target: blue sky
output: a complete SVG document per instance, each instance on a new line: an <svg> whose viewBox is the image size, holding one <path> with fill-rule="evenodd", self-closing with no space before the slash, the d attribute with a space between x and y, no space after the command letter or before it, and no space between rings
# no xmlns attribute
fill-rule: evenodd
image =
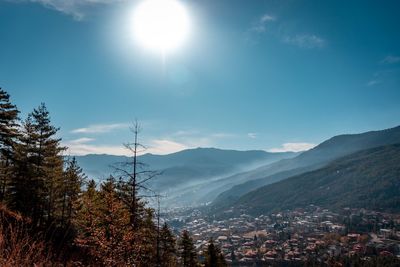
<svg viewBox="0 0 400 267"><path fill-rule="evenodd" d="M133 41L131 27L131 17L139 1L109 0L5 0L0 0L0 86L9 92L24 116L41 102L45 102L51 113L53 123L61 128L60 135L72 154L101 153L124 154L121 144L130 140L129 123L138 118L142 125L142 141L152 153L166 153L193 147L215 147L245 150L260 149L273 151L302 150L340 133L355 133L392 127L400 124L400 1L383 1L227 0L181 0L190 15L191 31L187 41L179 50L167 55L164 64L160 55L147 51Z"/></svg>

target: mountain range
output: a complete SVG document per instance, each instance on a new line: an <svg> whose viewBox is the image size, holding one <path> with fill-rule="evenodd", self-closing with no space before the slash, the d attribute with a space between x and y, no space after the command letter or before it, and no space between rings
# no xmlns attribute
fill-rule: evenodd
<svg viewBox="0 0 400 267"><path fill-rule="evenodd" d="M165 203L190 205L197 202L201 199L205 201L210 201L203 196L206 195L214 188L208 186L209 183L213 183L222 178L227 177L235 173L253 169L257 167L284 159L296 156L298 154L293 152L275 153L271 153L259 150L248 151L225 150L213 148L198 148L194 149L190 149L166 155L145 154L138 157L138 161L148 170L159 171L161 174L148 182L148 186L157 191L167 196ZM114 166L120 165L124 163L131 162L132 158L124 156L103 155L92 154L84 156L76 156L77 161L89 178L101 181L112 175L116 175Z"/></svg>
<svg viewBox="0 0 400 267"><path fill-rule="evenodd" d="M152 170L162 171L162 174L149 182L148 186L165 196L163 204L170 207L185 206L195 206L207 204L212 212L219 212L234 207L245 206L251 202L260 203L260 210L265 211L271 209L262 205L263 201L263 191L258 191L272 184L285 190L286 182L295 177L312 174L313 179L317 180L318 176L326 172L325 168L331 168L331 164L337 160L349 160L352 156L357 157L357 152L396 144L400 144L400 126L394 128L357 134L348 134L335 136L323 142L314 148L301 153L286 152L282 153L271 153L259 150L247 151L224 150L213 148L202 148L190 149L166 155L143 154L138 159ZM129 162L131 158L122 156L100 155L77 156L78 162L88 176L100 180L104 179L113 173L112 165L118 162ZM257 211L257 206L249 206L252 210ZM398 151L392 147L391 153ZM275 186L273 192L278 192ZM258 197L253 200L250 196Z"/></svg>
<svg viewBox="0 0 400 267"><path fill-rule="evenodd" d="M374 131L358 134L348 134L335 136L323 142L314 148L302 153L296 157L280 161L260 167L254 170L234 175L230 179L248 180L246 182L236 185L220 194L214 201L213 205L218 208L227 207L231 205L242 196L262 186L266 185L286 179L294 175L300 174L309 171L316 170L326 165L332 161L341 157L358 151L381 146L400 143L400 126L379 131Z"/></svg>

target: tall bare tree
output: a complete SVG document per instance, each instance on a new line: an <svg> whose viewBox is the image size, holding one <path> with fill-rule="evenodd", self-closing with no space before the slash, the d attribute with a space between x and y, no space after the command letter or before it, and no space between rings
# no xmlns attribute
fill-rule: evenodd
<svg viewBox="0 0 400 267"><path fill-rule="evenodd" d="M147 165L144 163L139 161L139 155L143 153L147 148L139 142L139 135L141 131L140 125L136 120L130 129L133 135L133 142L124 144L124 145L132 154L131 159L127 162L119 163L113 166L119 178L119 184L120 194L122 199L128 207L130 212L130 225L135 231L139 226L140 216L144 211L144 203L143 198L148 197L156 197L155 192L148 187L147 182L156 177L160 172L147 169ZM139 196L139 192L144 193Z"/></svg>

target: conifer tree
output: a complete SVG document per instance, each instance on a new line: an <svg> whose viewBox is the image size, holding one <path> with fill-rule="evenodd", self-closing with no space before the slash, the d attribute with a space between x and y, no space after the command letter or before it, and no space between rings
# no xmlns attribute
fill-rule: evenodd
<svg viewBox="0 0 400 267"><path fill-rule="evenodd" d="M20 212L24 215L32 218L34 207L39 205L40 200L39 197L39 193L41 186L39 186L39 180L35 179L36 173L36 168L34 168L34 159L31 155L35 144L33 139L34 131L32 120L30 116L22 123L21 132L19 138L19 142L16 144L15 151L14 173L10 191L12 198L10 205L13 209Z"/></svg>
<svg viewBox="0 0 400 267"><path fill-rule="evenodd" d="M86 187L86 191L83 193L89 197L92 197L97 193L96 188L97 187L96 182L92 179L88 181Z"/></svg>
<svg viewBox="0 0 400 267"><path fill-rule="evenodd" d="M45 216L48 224L52 223L56 214L55 214L57 207L57 200L61 194L59 185L62 183L63 165L63 159L61 153L66 149L60 146L61 139L57 138L56 135L59 129L51 125L49 113L43 102L38 108L34 109L31 115L33 119L33 125L35 130L36 144L34 148L34 155L36 158L36 165L38 172L38 178L43 180L45 201Z"/></svg>
<svg viewBox="0 0 400 267"><path fill-rule="evenodd" d="M168 267L175 266L176 264L176 241L171 231L166 223L165 222L160 232L160 250L161 266L164 267Z"/></svg>
<svg viewBox="0 0 400 267"><path fill-rule="evenodd" d="M76 220L77 225L81 229L75 241L78 245L89 248L89 254L94 260L94 264L102 266L131 266L135 264L135 252L130 245L132 237L132 233L127 228L129 221L129 212L119 198L115 189L116 185L114 178L110 177L101 187L100 192L93 191L92 185L83 195L81 203Z"/></svg>
<svg viewBox="0 0 400 267"><path fill-rule="evenodd" d="M12 175L11 170L15 144L18 133L17 126L18 128L18 111L15 105L11 104L9 94L0 88L0 201L4 201L6 198L6 196L10 182L10 178Z"/></svg>
<svg viewBox="0 0 400 267"><path fill-rule="evenodd" d="M57 204L62 196L60 189L62 188L63 164L62 152L66 149L60 146L61 139L56 137L58 129L51 125L49 113L43 103L39 107L29 114L22 126L22 131L19 142L16 146L16 165L12 191L14 199L14 204L17 210L32 218L33 222L41 226L45 223L48 225L52 223L59 214L61 209Z"/></svg>
<svg viewBox="0 0 400 267"><path fill-rule="evenodd" d="M151 208L146 208L144 216L140 218L140 227L134 232L134 238L133 247L136 253L136 266L157 266L157 248L156 250L157 242L157 231L156 227L154 223L154 212Z"/></svg>
<svg viewBox="0 0 400 267"><path fill-rule="evenodd" d="M226 267L227 265L223 255L220 250L220 249L216 247L212 239L209 242L209 246L208 244L207 249L205 252L205 267Z"/></svg>
<svg viewBox="0 0 400 267"><path fill-rule="evenodd" d="M188 231L184 230L181 235L181 237L179 243L180 256L181 258L180 262L183 267L193 267L198 266L197 261L197 256L193 242L192 238L190 236Z"/></svg>
<svg viewBox="0 0 400 267"><path fill-rule="evenodd" d="M73 209L80 195L82 186L85 178L82 168L78 164L74 156L69 162L68 160L66 170L64 171L63 182L63 195L62 200L61 223L62 225L67 224L69 225L73 216Z"/></svg>

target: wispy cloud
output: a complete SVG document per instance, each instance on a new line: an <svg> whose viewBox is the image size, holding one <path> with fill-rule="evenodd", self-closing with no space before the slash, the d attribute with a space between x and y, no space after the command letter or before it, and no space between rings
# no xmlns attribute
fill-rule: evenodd
<svg viewBox="0 0 400 267"><path fill-rule="evenodd" d="M146 152L147 153L149 153L161 155L168 154L191 148L186 145L181 143L169 140L163 139L154 139L156 140L152 140L150 146L147 147Z"/></svg>
<svg viewBox="0 0 400 267"><path fill-rule="evenodd" d="M119 129L124 129L128 128L130 124L128 123L115 123L113 124L96 124L87 126L87 127L75 129L70 132L73 133L93 133L91 134L98 133L105 133L113 131Z"/></svg>
<svg viewBox="0 0 400 267"><path fill-rule="evenodd" d="M255 133L248 133L247 136L252 139L256 139L257 138L257 134Z"/></svg>
<svg viewBox="0 0 400 267"><path fill-rule="evenodd" d="M298 35L290 36L286 36L283 38L283 42L289 44L295 45L301 48L311 49L314 48L322 48L326 45L326 41L322 38L313 34L296 34Z"/></svg>
<svg viewBox="0 0 400 267"><path fill-rule="evenodd" d="M71 140L63 143L64 146L68 147L67 153L71 155L77 155L98 154L122 155L130 155L130 151L121 145L102 145L92 144L95 139L89 138L78 138L80 139Z"/></svg>
<svg viewBox="0 0 400 267"><path fill-rule="evenodd" d="M216 132L206 133L196 130L181 130L166 136L166 139L173 140L178 142L184 144L189 147L201 147L212 146L216 144L218 140L231 138L235 138L237 135L233 133L220 132Z"/></svg>
<svg viewBox="0 0 400 267"><path fill-rule="evenodd" d="M310 143L286 143L282 144L282 147L277 148L273 148L266 150L269 152L299 152L308 150L316 146L316 144Z"/></svg>
<svg viewBox="0 0 400 267"><path fill-rule="evenodd" d="M63 13L72 16L76 20L81 20L85 17L87 8L92 6L99 5L111 4L119 2L126 1L127 0L8 0L11 2L21 3L22 2L31 2L40 4L46 7Z"/></svg>
<svg viewBox="0 0 400 267"><path fill-rule="evenodd" d="M215 138L229 138L234 137L237 135L230 133L214 133L210 135L210 137Z"/></svg>
<svg viewBox="0 0 400 267"><path fill-rule="evenodd" d="M96 139L84 137L82 138L80 138L69 141L70 144L81 144L91 142L95 140Z"/></svg>
<svg viewBox="0 0 400 267"><path fill-rule="evenodd" d="M80 138L72 140L63 143L64 146L68 147L67 154L74 155L101 154L120 155L131 156L132 153L126 148L122 145L118 145L96 144L94 143L96 140L92 138ZM141 150L139 154L151 153L161 155L168 154L180 151L191 147L181 143L170 140L164 139L154 139L149 141L149 145L142 152Z"/></svg>
<svg viewBox="0 0 400 267"><path fill-rule="evenodd" d="M269 14L264 14L249 28L249 31L254 32L260 33L264 33L265 32L267 28L267 24L270 22L276 21L276 17Z"/></svg>
<svg viewBox="0 0 400 267"><path fill-rule="evenodd" d="M261 36L268 33L285 43L297 46L304 49L321 48L326 47L327 41L323 38L314 34L304 33L303 34L287 33L282 32L282 28L284 28L282 21L278 21L276 16L266 13L255 20L248 29L244 32L245 41L250 44L253 45L257 44L260 40Z"/></svg>
<svg viewBox="0 0 400 267"><path fill-rule="evenodd" d="M399 81L400 73L400 69L396 67L397 68L392 68L376 71L372 76L365 84L365 86L370 87L372 87L378 85L398 84L400 80Z"/></svg>
<svg viewBox="0 0 400 267"><path fill-rule="evenodd" d="M251 24L244 32L244 39L247 44L254 45L258 43L261 36L267 32L269 28L268 24L272 22L274 22L278 19L276 17L270 14L264 14L261 16L256 18Z"/></svg>
<svg viewBox="0 0 400 267"><path fill-rule="evenodd" d="M372 87L373 86L381 83L381 81L377 80L370 80L367 84L368 87Z"/></svg>
<svg viewBox="0 0 400 267"><path fill-rule="evenodd" d="M379 62L382 64L392 64L399 63L400 61L400 57L398 56L389 55L387 56Z"/></svg>

